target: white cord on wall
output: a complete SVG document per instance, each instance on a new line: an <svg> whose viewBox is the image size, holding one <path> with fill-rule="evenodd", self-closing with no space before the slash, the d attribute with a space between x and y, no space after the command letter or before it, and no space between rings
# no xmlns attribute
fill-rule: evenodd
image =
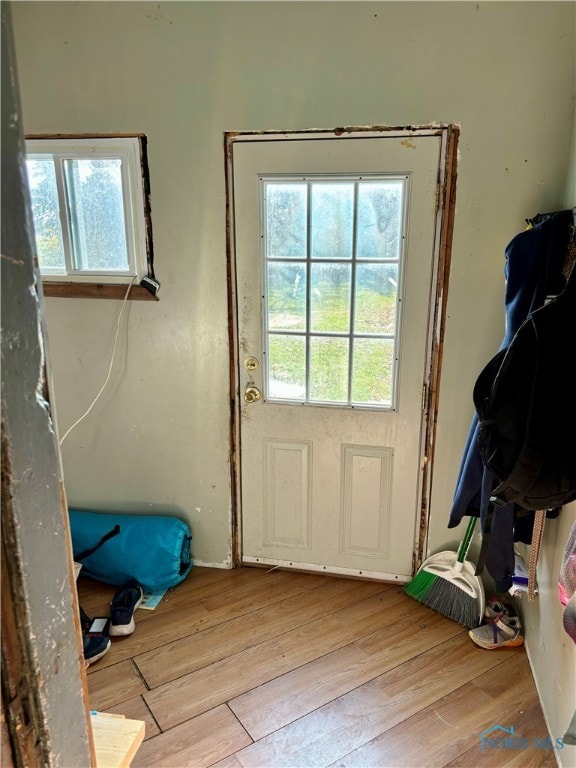
<svg viewBox="0 0 576 768"><path fill-rule="evenodd" d="M136 277L133 277L127 288L119 314L116 326L114 341L108 372L105 380L101 388L88 408L84 413L66 432L60 440L59 444L61 446L65 439L76 426L87 417L102 394L107 385L110 378L116 351L119 332L122 315L133 283Z"/></svg>

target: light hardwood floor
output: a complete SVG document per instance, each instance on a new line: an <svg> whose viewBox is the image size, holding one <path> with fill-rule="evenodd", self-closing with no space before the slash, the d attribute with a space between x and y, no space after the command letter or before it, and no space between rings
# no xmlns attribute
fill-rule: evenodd
<svg viewBox="0 0 576 768"><path fill-rule="evenodd" d="M127 638L114 638L108 654L87 669L91 708L146 721L146 737L132 765L159 768L406 768L505 766L520 768L557 765L552 751L534 747L534 741L548 736L524 649L482 650L473 645L465 629L404 595L399 585L274 570L241 568L230 571L195 567L185 581L167 593L155 611L140 609L135 613L136 631ZM79 602L90 616L105 615L116 588L79 576L78 583ZM516 748L481 747L479 733L494 726L512 727L527 747L516 741Z"/></svg>

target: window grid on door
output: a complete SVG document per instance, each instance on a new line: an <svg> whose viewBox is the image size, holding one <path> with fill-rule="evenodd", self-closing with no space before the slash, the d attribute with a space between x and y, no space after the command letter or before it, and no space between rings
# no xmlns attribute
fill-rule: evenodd
<svg viewBox="0 0 576 768"><path fill-rule="evenodd" d="M269 401L333 406L396 409L396 399L403 260L405 245L409 175L365 175L359 176L307 176L261 177L262 233L264 268L264 321L265 399Z"/></svg>

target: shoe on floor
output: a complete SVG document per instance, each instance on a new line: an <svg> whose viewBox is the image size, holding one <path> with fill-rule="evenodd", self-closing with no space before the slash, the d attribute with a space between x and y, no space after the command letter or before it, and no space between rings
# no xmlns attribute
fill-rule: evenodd
<svg viewBox="0 0 576 768"><path fill-rule="evenodd" d="M96 632L91 634L90 629L92 625L92 620L80 606L80 613L83 641L83 653L86 665L88 666L102 658L110 647L111 643L107 633Z"/></svg>
<svg viewBox="0 0 576 768"><path fill-rule="evenodd" d="M109 638L101 635L97 636L86 634L83 638L83 646L84 658L87 666L88 666L102 658L108 650L110 648L111 642Z"/></svg>
<svg viewBox="0 0 576 768"><path fill-rule="evenodd" d="M508 617L518 619L517 615L513 607L510 603L506 602L495 596L491 596L487 601L485 609L485 618L487 622L493 621L503 615Z"/></svg>
<svg viewBox="0 0 576 768"><path fill-rule="evenodd" d="M133 633L135 629L134 612L142 602L143 596L143 591L141 586L136 580L130 580L116 593L110 605L111 622L110 627L110 636L125 636Z"/></svg>
<svg viewBox="0 0 576 768"><path fill-rule="evenodd" d="M473 642L481 648L492 649L507 647L518 647L523 645L523 638L519 619L515 616L508 616L505 614L498 615L488 623L469 631L469 635Z"/></svg>

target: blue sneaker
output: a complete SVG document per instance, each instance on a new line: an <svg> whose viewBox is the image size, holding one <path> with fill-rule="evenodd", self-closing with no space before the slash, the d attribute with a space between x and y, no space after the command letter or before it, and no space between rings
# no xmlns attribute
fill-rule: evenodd
<svg viewBox="0 0 576 768"><path fill-rule="evenodd" d="M92 620L80 606L80 613L83 641L83 653L86 665L87 667L103 657L110 647L111 642L106 631L91 632Z"/></svg>
<svg viewBox="0 0 576 768"><path fill-rule="evenodd" d="M109 634L112 636L124 636L132 634L135 629L134 613L141 603L143 598L143 591L141 585L135 580L130 580L116 593L110 605L111 620Z"/></svg>

